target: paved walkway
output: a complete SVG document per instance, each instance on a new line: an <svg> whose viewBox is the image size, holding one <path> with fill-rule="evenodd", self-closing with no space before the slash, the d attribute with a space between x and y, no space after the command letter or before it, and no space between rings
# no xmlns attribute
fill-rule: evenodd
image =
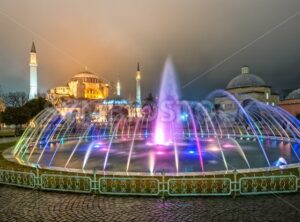
<svg viewBox="0 0 300 222"><path fill-rule="evenodd" d="M123 197L61 193L49 192L12 187L0 185L0 221L77 221L140 221L144 222L151 221L252 221L299 221L300 215L300 210L295 207L300 207L300 194L241 197L234 199L230 197L207 197L185 198L169 198L165 199L157 198L135 197Z"/></svg>

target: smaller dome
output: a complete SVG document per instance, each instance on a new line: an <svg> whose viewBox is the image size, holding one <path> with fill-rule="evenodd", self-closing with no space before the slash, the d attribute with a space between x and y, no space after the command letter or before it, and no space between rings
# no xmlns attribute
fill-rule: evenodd
<svg viewBox="0 0 300 222"><path fill-rule="evenodd" d="M244 65L241 69L241 71L242 73L231 80L228 84L226 88L228 89L244 87L251 87L264 86L266 85L263 79L256 75L252 74L249 73L249 67L245 66Z"/></svg>
<svg viewBox="0 0 300 222"><path fill-rule="evenodd" d="M289 95L285 98L287 99L300 99L300 88L297 89L288 94Z"/></svg>

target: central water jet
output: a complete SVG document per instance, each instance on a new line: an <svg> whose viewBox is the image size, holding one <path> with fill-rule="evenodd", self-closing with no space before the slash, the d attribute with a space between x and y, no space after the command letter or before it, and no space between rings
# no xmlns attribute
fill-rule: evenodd
<svg viewBox="0 0 300 222"><path fill-rule="evenodd" d="M178 86L176 77L176 73L172 62L170 58L168 58L165 63L162 76L159 94L157 114L156 120L154 124L154 131L153 140L154 144L165 145L170 145L174 143L174 139L178 133L182 133L182 125L180 119L180 107Z"/></svg>

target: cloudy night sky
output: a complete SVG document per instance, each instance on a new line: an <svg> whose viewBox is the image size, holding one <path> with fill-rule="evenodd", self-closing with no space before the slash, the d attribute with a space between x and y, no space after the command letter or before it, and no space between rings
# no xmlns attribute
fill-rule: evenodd
<svg viewBox="0 0 300 222"><path fill-rule="evenodd" d="M90 0L86 1L74 0L25 0L0 0L0 83L4 91L29 91L29 53L32 41L35 40L38 56L38 75L40 92L44 92L54 86L65 85L73 75L83 70L85 66L108 81L115 81L120 78L123 96L135 96L135 73L137 60L141 62L142 76L142 92L144 96L149 92L156 94L164 62L167 57L171 56L177 71L184 99L202 99L212 90L225 87L232 78L240 73L240 67L245 64L249 66L251 72L260 76L277 91L299 87L300 81L300 0L209 0L154 0L150 1L134 0ZM199 75L196 81L186 85Z"/></svg>

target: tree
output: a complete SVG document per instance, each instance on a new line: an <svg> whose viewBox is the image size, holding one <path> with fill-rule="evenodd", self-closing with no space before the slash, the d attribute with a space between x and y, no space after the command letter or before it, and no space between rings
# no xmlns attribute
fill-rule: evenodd
<svg viewBox="0 0 300 222"><path fill-rule="evenodd" d="M155 99L152 94L153 93L149 93L147 97L143 100L143 106L149 105L153 105L155 103Z"/></svg>
<svg viewBox="0 0 300 222"><path fill-rule="evenodd" d="M29 121L30 117L30 113L27 107L23 106L21 107L7 107L5 111L2 114L2 121L7 125L14 125L16 126L15 130L15 134L18 135L19 135L23 124L25 124Z"/></svg>
<svg viewBox="0 0 300 222"><path fill-rule="evenodd" d="M17 106L21 104L22 95L21 97L17 97L20 99L20 104L14 103L15 106L10 106L6 107L5 111L1 113L1 122L5 123L7 125L14 125L16 126L15 131L16 135L19 135L21 131L22 127L22 125L26 124L40 112L47 107L51 106L51 105L48 101L43 98L39 97L40 98L33 99L27 102L21 106ZM17 98L16 95L15 95L10 98ZM12 99L11 101L17 101L13 99Z"/></svg>
<svg viewBox="0 0 300 222"><path fill-rule="evenodd" d="M123 117L127 118L129 113L127 109L124 107L116 105L117 106L114 106L109 110L108 115L108 119L113 119L113 120L117 118L121 119Z"/></svg>
<svg viewBox="0 0 300 222"><path fill-rule="evenodd" d="M0 131L2 129L3 119L3 112L5 111L1 112L0 113Z"/></svg>
<svg viewBox="0 0 300 222"><path fill-rule="evenodd" d="M142 108L143 114L143 116L147 118L152 117L156 116L155 115L156 109L157 109L157 105L155 99L152 94L153 93L149 93L147 97L143 100Z"/></svg>
<svg viewBox="0 0 300 222"><path fill-rule="evenodd" d="M33 118L44 109L52 106L50 102L49 102L45 99L41 97L38 97L38 98L30 100L24 104L24 106L27 110L28 109L29 114L29 118L31 119Z"/></svg>
<svg viewBox="0 0 300 222"><path fill-rule="evenodd" d="M28 100L28 97L26 93L24 92L8 92L10 93L6 93L2 94L2 97L4 102L7 108L8 107L20 107L24 105Z"/></svg>

